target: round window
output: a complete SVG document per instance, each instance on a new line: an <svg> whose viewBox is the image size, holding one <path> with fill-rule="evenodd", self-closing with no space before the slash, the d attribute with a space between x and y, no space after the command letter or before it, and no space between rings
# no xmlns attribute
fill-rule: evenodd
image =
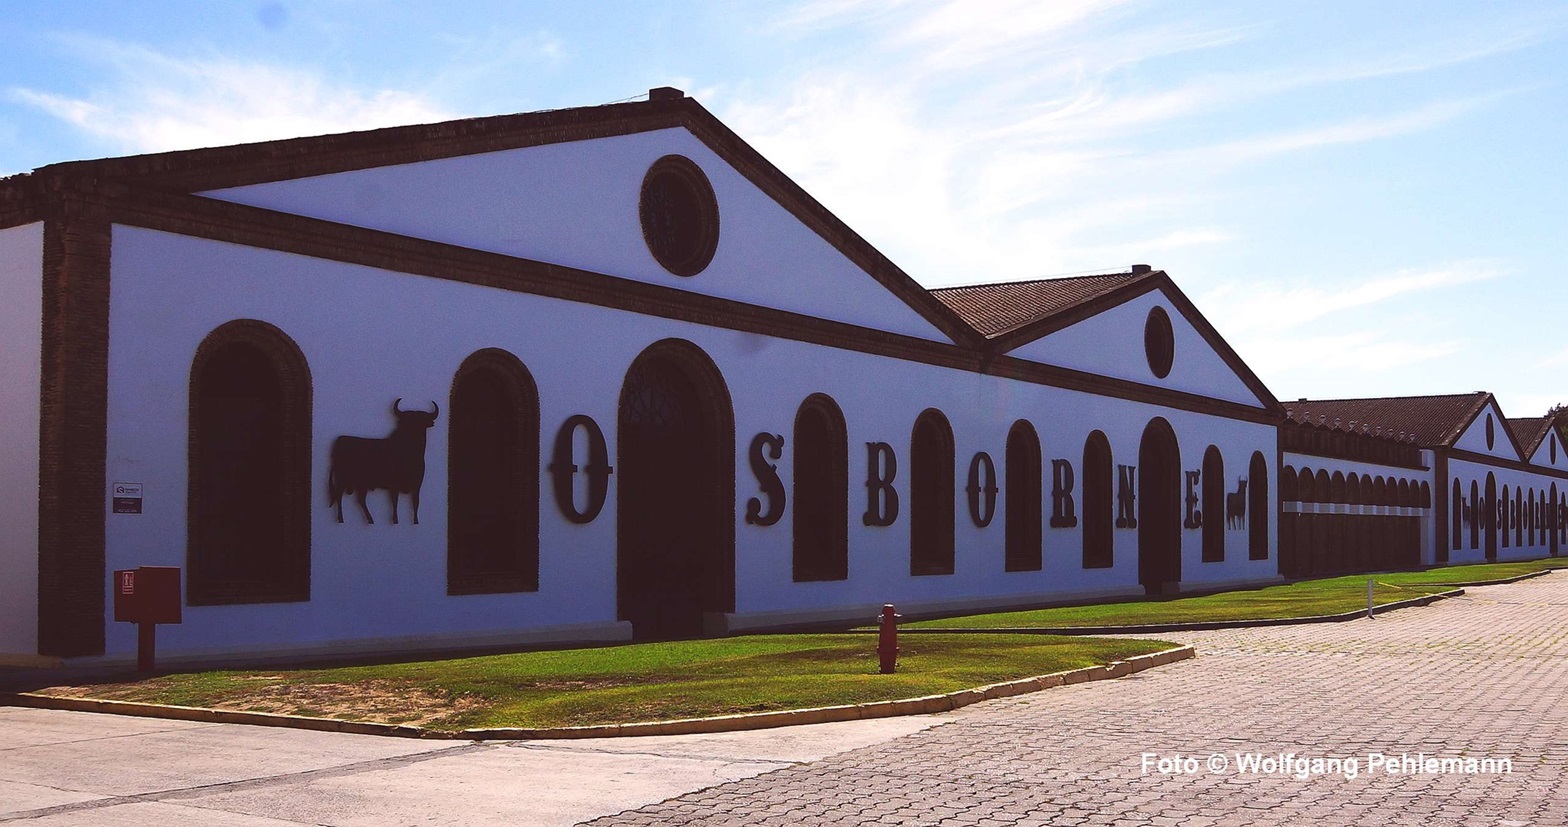
<svg viewBox="0 0 1568 827"><path fill-rule="evenodd" d="M1150 369L1157 378L1165 378L1171 370L1174 356L1174 340L1172 324L1166 312L1162 307L1156 306L1149 311L1145 327L1145 343L1146 355Z"/></svg>
<svg viewBox="0 0 1568 827"><path fill-rule="evenodd" d="M641 227L648 249L663 268L678 276L693 276L705 270L716 252L719 230L719 212L713 189L703 171L690 159L677 155L667 155L656 161L648 170L642 184L639 207Z"/></svg>

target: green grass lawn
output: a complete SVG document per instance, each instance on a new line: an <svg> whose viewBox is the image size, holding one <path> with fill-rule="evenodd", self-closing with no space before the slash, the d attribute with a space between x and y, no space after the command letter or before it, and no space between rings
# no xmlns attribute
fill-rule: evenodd
<svg viewBox="0 0 1568 827"><path fill-rule="evenodd" d="M1422 571L1336 577L1250 590L1184 598L1101 604L966 616L909 623L910 628L939 629L1010 628L1053 628L1272 619L1334 614L1366 608L1366 580L1374 579L1374 602L1379 605L1443 591L1450 587L1438 585L1499 579L1568 565L1568 560L1545 560L1446 567Z"/></svg>
<svg viewBox="0 0 1568 827"><path fill-rule="evenodd" d="M437 729L564 726L649 721L912 698L1093 665L1171 648L1167 642L1022 635L925 635L904 637L898 673L879 675L874 635L766 635L328 669L277 671L220 671L162 676L134 682L44 689L43 694L416 724Z"/></svg>

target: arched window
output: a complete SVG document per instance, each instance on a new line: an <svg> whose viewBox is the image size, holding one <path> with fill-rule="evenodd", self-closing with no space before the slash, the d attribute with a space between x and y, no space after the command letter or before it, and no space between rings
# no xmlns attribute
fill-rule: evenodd
<svg viewBox="0 0 1568 827"><path fill-rule="evenodd" d="M1501 544L1503 548L1507 548L1511 545L1509 536L1513 513L1513 504L1510 498L1510 485L1504 484L1501 490L1501 497L1499 501L1499 524L1501 536Z"/></svg>
<svg viewBox="0 0 1568 827"><path fill-rule="evenodd" d="M191 370L189 394L187 604L200 605L301 601L310 598L311 382L307 361L293 341L274 326L254 320L237 320L218 327L197 348Z"/></svg>
<svg viewBox="0 0 1568 827"><path fill-rule="evenodd" d="M536 386L528 371L514 355L498 349L485 349L472 354L460 365L454 377L449 404L447 593L452 595L533 591L539 587L539 408Z"/></svg>
<svg viewBox="0 0 1568 827"><path fill-rule="evenodd" d="M1523 495L1523 503L1521 515L1521 522L1526 538L1525 545L1538 545L1537 532L1537 495L1533 489Z"/></svg>
<svg viewBox="0 0 1568 827"><path fill-rule="evenodd" d="M1301 502L1317 503L1321 499L1316 490L1315 476L1310 469L1304 467L1299 472L1297 488L1299 498Z"/></svg>
<svg viewBox="0 0 1568 827"><path fill-rule="evenodd" d="M1249 478L1247 512L1247 522L1249 534L1249 560L1266 560L1269 555L1269 525L1271 516L1269 506L1269 474L1265 458L1261 452L1254 452L1249 463Z"/></svg>
<svg viewBox="0 0 1568 827"><path fill-rule="evenodd" d="M1225 555L1225 532L1228 515L1225 506L1226 483L1222 456L1218 448L1211 444L1205 452L1202 464L1201 505L1203 515L1202 524L1202 562L1223 562Z"/></svg>
<svg viewBox="0 0 1568 827"><path fill-rule="evenodd" d="M1006 532L1005 571L1036 571L1042 569L1042 463L1040 442L1033 426L1027 420L1017 420L1010 430L1006 446L1005 490Z"/></svg>
<svg viewBox="0 0 1568 827"><path fill-rule="evenodd" d="M848 559L848 490L847 427L840 407L825 394L812 394L800 405L794 425L793 528L793 579L797 582L847 579Z"/></svg>
<svg viewBox="0 0 1568 827"><path fill-rule="evenodd" d="M1511 518L1513 524L1516 546L1524 546L1523 530L1524 526L1523 511L1522 488L1515 486Z"/></svg>
<svg viewBox="0 0 1568 827"><path fill-rule="evenodd" d="M1462 545L1463 515L1464 504L1462 490L1459 480L1455 478L1452 483L1450 523L1451 521L1451 549L1460 550Z"/></svg>
<svg viewBox="0 0 1568 827"><path fill-rule="evenodd" d="M1083 568L1110 568L1113 564L1113 477L1112 454L1108 440L1103 432L1095 430L1086 439L1083 456Z"/></svg>
<svg viewBox="0 0 1568 827"><path fill-rule="evenodd" d="M954 573L954 490L954 442L951 428L946 417L936 409L926 409L917 420L911 438L911 469L910 574L915 575L940 575Z"/></svg>
<svg viewBox="0 0 1568 827"><path fill-rule="evenodd" d="M1293 502L1298 500L1296 470L1293 466L1285 465L1281 473L1280 480L1280 498L1282 502Z"/></svg>
<svg viewBox="0 0 1568 827"><path fill-rule="evenodd" d="M1469 549L1474 550L1480 548L1480 532L1482 527L1487 521L1486 516L1483 512L1483 504L1480 500L1479 491L1479 484L1477 480L1471 481L1469 502L1471 515L1469 536Z"/></svg>

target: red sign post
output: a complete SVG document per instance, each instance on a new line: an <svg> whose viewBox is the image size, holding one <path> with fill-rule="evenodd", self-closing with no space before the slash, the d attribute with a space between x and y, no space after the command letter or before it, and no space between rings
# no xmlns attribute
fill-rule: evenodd
<svg viewBox="0 0 1568 827"><path fill-rule="evenodd" d="M153 671L155 659L155 632L157 623L182 623L181 579L179 567L143 566L136 569L115 571L113 584L114 602L114 618L116 622L138 623L138 671Z"/></svg>

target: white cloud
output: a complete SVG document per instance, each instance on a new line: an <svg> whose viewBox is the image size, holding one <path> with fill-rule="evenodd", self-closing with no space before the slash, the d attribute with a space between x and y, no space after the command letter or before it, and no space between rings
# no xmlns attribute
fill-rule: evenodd
<svg viewBox="0 0 1568 827"><path fill-rule="evenodd" d="M776 19L775 26L807 48L817 35L851 33L865 43L857 52L796 74L772 95L752 95L721 110L720 116L824 203L928 286L1123 266L1163 251L1219 244L1241 235L1238 217L1220 202L1235 194L1234 173L1246 164L1421 133L1470 115L1507 92L1447 99L1438 90L1425 100L1305 110L1291 130L1248 115L1248 109L1306 89L1430 71L1534 44L1542 37L1512 23L1452 41L1423 40L1396 52L1364 47L1359 53L1294 55L1275 63L1250 61L1245 70L1164 73L1161 59L1196 51L1219 50L1261 37L1263 28L1219 15L1184 15L1175 23L1140 13L1142 4L1105 0L1040 3L1027 0L817 0ZM1267 188L1270 178L1254 176L1245 186Z"/></svg>
<svg viewBox="0 0 1568 827"><path fill-rule="evenodd" d="M138 47L94 41L94 58L108 68L104 85L82 98L22 87L9 89L8 98L37 108L99 138L116 151L136 153L210 146L444 120L453 115L420 95L396 90L361 90L304 69L222 59L181 59Z"/></svg>
<svg viewBox="0 0 1568 827"><path fill-rule="evenodd" d="M1498 278L1507 272L1492 261L1462 261L1427 268L1407 269L1366 278L1352 285L1332 284L1327 286L1260 280L1222 285L1200 297L1199 303L1216 325L1243 334L1259 330L1271 336L1310 323L1319 323L1350 310L1370 308L1396 299L1407 303L1417 294Z"/></svg>

